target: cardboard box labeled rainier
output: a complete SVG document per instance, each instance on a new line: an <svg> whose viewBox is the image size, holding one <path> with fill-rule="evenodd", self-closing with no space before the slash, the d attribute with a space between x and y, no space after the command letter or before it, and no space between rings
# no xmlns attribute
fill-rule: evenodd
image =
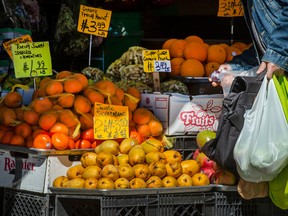
<svg viewBox="0 0 288 216"><path fill-rule="evenodd" d="M222 109L223 94L205 95L201 95L193 96L178 94L170 94L172 95L156 93L153 94L142 94L141 102L140 106L151 110L158 119L162 122L164 130L165 135L184 135L195 134L202 130L210 130L217 131L219 117Z"/></svg>

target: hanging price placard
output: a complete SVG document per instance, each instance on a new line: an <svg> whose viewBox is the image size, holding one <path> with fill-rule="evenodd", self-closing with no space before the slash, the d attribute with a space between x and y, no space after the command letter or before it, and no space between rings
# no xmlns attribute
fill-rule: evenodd
<svg viewBox="0 0 288 216"><path fill-rule="evenodd" d="M30 35L24 35L20 37L18 37L3 43L3 46L8 54L13 61L13 57L11 49L11 44L16 44L23 43L32 42L32 39Z"/></svg>
<svg viewBox="0 0 288 216"><path fill-rule="evenodd" d="M97 139L110 139L125 138L129 137L129 116L128 107L126 106L119 106L107 104L97 103L95 103L94 108L94 138Z"/></svg>
<svg viewBox="0 0 288 216"><path fill-rule="evenodd" d="M80 32L97 36L106 37L107 37L111 18L112 13L111 11L97 8L84 6L85 5L80 5L80 10L77 30Z"/></svg>
<svg viewBox="0 0 288 216"><path fill-rule="evenodd" d="M11 44L15 74L16 78L34 77L43 76L47 76L52 75L52 68L51 57L50 53L49 42L32 42L28 43Z"/></svg>
<svg viewBox="0 0 288 216"><path fill-rule="evenodd" d="M143 62L144 72L171 72L171 67L169 50L161 49L163 50L144 50L142 54L143 56Z"/></svg>
<svg viewBox="0 0 288 216"><path fill-rule="evenodd" d="M218 12L217 16L222 17L232 17L243 16L244 14L243 7L241 1L242 0L219 0L219 3Z"/></svg>

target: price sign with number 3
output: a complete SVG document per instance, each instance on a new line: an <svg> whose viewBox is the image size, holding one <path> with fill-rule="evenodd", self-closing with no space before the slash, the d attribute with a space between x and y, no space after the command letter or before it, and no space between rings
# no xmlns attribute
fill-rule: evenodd
<svg viewBox="0 0 288 216"><path fill-rule="evenodd" d="M80 5L80 11L79 15L77 31L88 34L98 36L104 37L106 38L107 37L110 23L112 12L108 10L100 9L97 8Z"/></svg>

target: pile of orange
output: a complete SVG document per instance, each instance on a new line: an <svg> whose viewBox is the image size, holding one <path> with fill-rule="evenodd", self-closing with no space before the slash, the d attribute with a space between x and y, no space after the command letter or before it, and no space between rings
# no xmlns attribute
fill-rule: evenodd
<svg viewBox="0 0 288 216"><path fill-rule="evenodd" d="M127 106L129 113L129 128L134 137L141 139L152 136L159 136L163 131L162 125L151 112L143 108L139 109L138 105L141 99L141 92L135 87L119 88L116 84L109 80L101 80L89 85L86 76L80 73L73 73L69 71L61 71L54 77L46 77L42 79L37 90L34 92L31 103L27 106L22 106L22 96L15 91L11 91L0 100L0 143L43 149L49 149L53 148L59 150L78 148L92 148L102 141L95 140L93 131L94 121L94 103L102 103L123 106Z"/></svg>
<svg viewBox="0 0 288 216"><path fill-rule="evenodd" d="M224 63L232 60L234 56L241 54L244 50L251 46L243 42L236 42L230 45L224 43L220 44L213 44L209 45L200 37L196 35L191 35L183 39L170 38L165 41L162 46L162 49L168 49L170 54L171 60L171 76L199 77L209 77L213 71L218 69L220 65Z"/></svg>

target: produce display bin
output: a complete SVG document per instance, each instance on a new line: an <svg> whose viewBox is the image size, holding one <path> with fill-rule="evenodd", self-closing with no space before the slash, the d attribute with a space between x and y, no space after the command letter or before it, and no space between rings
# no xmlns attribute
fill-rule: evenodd
<svg viewBox="0 0 288 216"><path fill-rule="evenodd" d="M12 189L10 188L5 188L3 192L3 206L2 210L1 215L6 216L40 216L46 216L50 215L49 210L50 212L49 205L49 196L42 193L36 193L28 191Z"/></svg>

